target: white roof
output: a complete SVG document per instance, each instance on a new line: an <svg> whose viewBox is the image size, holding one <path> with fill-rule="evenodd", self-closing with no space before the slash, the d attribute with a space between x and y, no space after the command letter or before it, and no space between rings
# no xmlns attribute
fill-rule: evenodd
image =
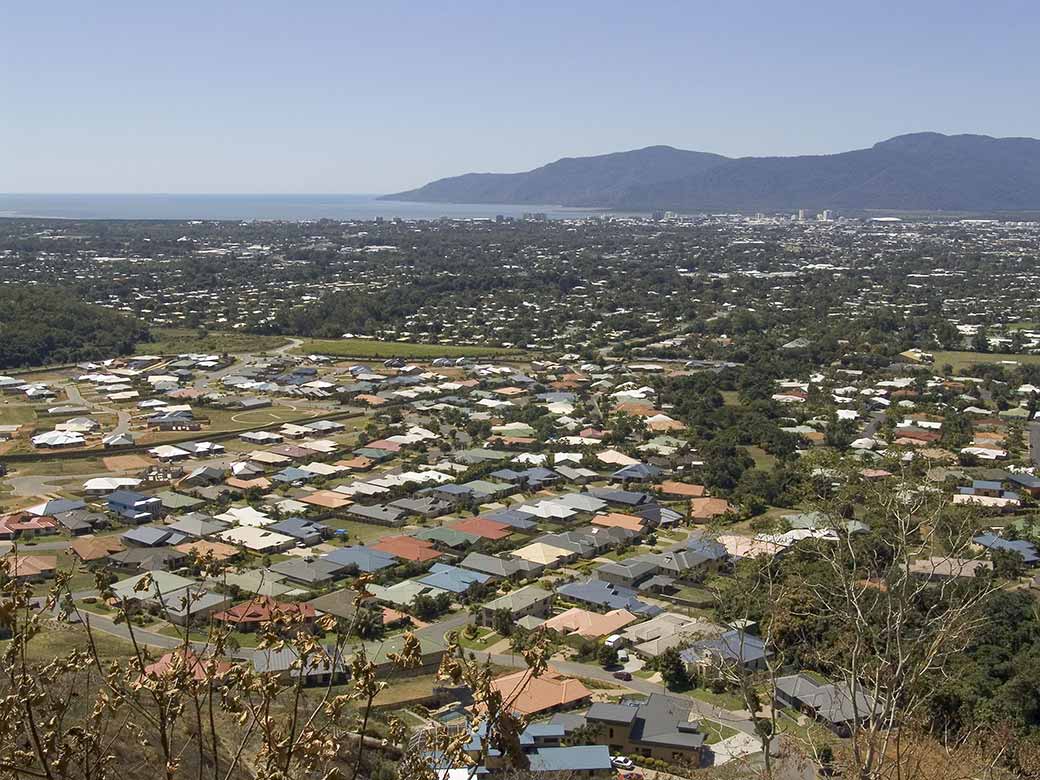
<svg viewBox="0 0 1040 780"><path fill-rule="evenodd" d="M243 507L232 507L225 512L215 516L215 519L225 521L236 525L259 528L270 524L274 522L273 518L249 506Z"/></svg>
<svg viewBox="0 0 1040 780"><path fill-rule="evenodd" d="M84 438L80 433L60 431L55 430L34 436L31 440L34 446L65 446L86 443Z"/></svg>
<svg viewBox="0 0 1040 780"><path fill-rule="evenodd" d="M264 550L292 545L294 541L293 537L255 527L245 526L239 526L216 534L221 540L255 550Z"/></svg>

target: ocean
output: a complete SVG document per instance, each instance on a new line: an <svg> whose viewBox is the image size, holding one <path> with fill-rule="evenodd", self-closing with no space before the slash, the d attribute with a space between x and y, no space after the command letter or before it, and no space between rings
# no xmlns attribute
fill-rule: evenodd
<svg viewBox="0 0 1040 780"><path fill-rule="evenodd" d="M0 194L0 218L171 220L274 220L300 221L326 218L342 220L370 220L380 217L388 219L493 218L497 215L517 217L530 212L544 213L551 219L577 218L607 213L599 210L570 208L558 206L416 203L377 200L377 196L360 194L328 195L299 195L85 194Z"/></svg>

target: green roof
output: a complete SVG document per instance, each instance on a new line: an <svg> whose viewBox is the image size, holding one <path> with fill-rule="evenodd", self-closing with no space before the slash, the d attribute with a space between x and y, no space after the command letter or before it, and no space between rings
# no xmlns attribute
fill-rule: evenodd
<svg viewBox="0 0 1040 780"><path fill-rule="evenodd" d="M449 547L463 547L474 543L482 537L477 535L445 527L436 527L438 528L425 529L415 534L416 538L434 542L438 542Z"/></svg>
<svg viewBox="0 0 1040 780"><path fill-rule="evenodd" d="M179 509L195 507L205 503L203 500L171 491L161 491L155 495L161 499L164 508L169 509Z"/></svg>

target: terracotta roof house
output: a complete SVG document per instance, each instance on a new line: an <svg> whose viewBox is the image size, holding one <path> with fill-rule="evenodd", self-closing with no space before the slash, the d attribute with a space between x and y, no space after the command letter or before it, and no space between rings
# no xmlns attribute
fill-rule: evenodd
<svg viewBox="0 0 1040 780"><path fill-rule="evenodd" d="M725 499L717 498L696 498L691 500L690 517L695 520L709 520L714 518L734 511L734 509Z"/></svg>
<svg viewBox="0 0 1040 780"><path fill-rule="evenodd" d="M215 542L206 540L199 540L178 545L174 549L180 552L188 554L193 553L200 557L212 556L215 561L225 561L234 558L240 554L240 550L235 546L219 542Z"/></svg>
<svg viewBox="0 0 1040 780"><path fill-rule="evenodd" d="M286 602L280 602L266 596L261 596L231 608L214 614L212 619L229 624L241 630L253 630L263 622L268 622L279 616L300 616L306 625L314 621L315 615L315 608L308 603Z"/></svg>
<svg viewBox="0 0 1040 780"><path fill-rule="evenodd" d="M95 537L88 538L76 538L70 544L70 549L84 564L106 559L110 555L125 550L124 545L115 537Z"/></svg>
<svg viewBox="0 0 1040 780"><path fill-rule="evenodd" d="M598 526L623 528L638 534L647 530L641 518L636 516L622 513L611 512L598 514L592 518L591 523Z"/></svg>
<svg viewBox="0 0 1040 780"><path fill-rule="evenodd" d="M54 517L47 515L40 516L27 512L17 512L0 517L0 539L13 539L21 537L32 537L38 535L46 535L58 533L59 523Z"/></svg>
<svg viewBox="0 0 1040 780"><path fill-rule="evenodd" d="M612 610L604 614L597 613L575 607L545 621L543 627L564 634L572 634L593 639L614 634L640 618L623 609Z"/></svg>
<svg viewBox="0 0 1040 780"><path fill-rule="evenodd" d="M451 529L491 540L498 540L506 538L512 534L511 526L481 517L471 517L447 524Z"/></svg>
<svg viewBox="0 0 1040 780"><path fill-rule="evenodd" d="M329 490L319 490L306 493L297 497L299 501L313 506L331 510L336 510L350 505L354 502L348 497L342 493Z"/></svg>
<svg viewBox="0 0 1040 780"><path fill-rule="evenodd" d="M201 658L191 649L179 648L162 656L155 662L144 667L144 676L155 679L178 673L182 670L189 671L196 681L203 682L209 679L214 680L224 675L233 668L231 663L219 658Z"/></svg>
<svg viewBox="0 0 1040 780"><path fill-rule="evenodd" d="M531 678L525 670L498 678L492 682L492 687L501 694L504 701L513 711L526 716L555 712L575 707L590 700L591 692L581 681L562 677L551 671L544 672L541 676Z"/></svg>
<svg viewBox="0 0 1040 780"><path fill-rule="evenodd" d="M706 490L705 486L666 480L655 486L658 491L663 495L668 497L685 498L700 498L706 496Z"/></svg>
<svg viewBox="0 0 1040 780"><path fill-rule="evenodd" d="M369 545L370 549L376 550L392 554L402 559L417 562L423 562L436 559L441 555L429 542L408 536L383 537L377 543Z"/></svg>
<svg viewBox="0 0 1040 780"><path fill-rule="evenodd" d="M57 567L57 556L45 556L14 554L10 553L0 559L6 566L8 575L16 580L38 581L52 577Z"/></svg>

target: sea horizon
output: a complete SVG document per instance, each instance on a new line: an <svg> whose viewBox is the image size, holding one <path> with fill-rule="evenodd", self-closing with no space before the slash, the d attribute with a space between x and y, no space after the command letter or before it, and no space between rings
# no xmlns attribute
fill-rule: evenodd
<svg viewBox="0 0 1040 780"><path fill-rule="evenodd" d="M518 217L528 213L544 213L549 219L565 219L612 213L602 209L565 207L560 205L460 204L381 200L382 195L366 193L318 194L174 193L0 193L0 219L124 220L285 221L308 221L322 219L354 220L391 219L492 219L498 216Z"/></svg>

